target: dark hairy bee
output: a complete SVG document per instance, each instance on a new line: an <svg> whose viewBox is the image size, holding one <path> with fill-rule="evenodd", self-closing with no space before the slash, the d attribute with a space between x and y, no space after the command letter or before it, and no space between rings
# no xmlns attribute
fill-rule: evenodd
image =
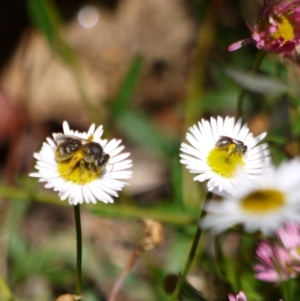
<svg viewBox="0 0 300 301"><path fill-rule="evenodd" d="M243 154L244 155L246 153L247 149L247 147L242 141L225 136L220 136L215 145L215 147L219 149L223 149L228 150L228 153L227 158L233 153Z"/></svg>
<svg viewBox="0 0 300 301"><path fill-rule="evenodd" d="M83 174L86 167L90 172L103 171L110 157L108 154L104 153L102 146L96 142L90 141L91 138L85 139L70 135L59 134L55 137L55 141L57 145L55 156L56 161L60 162L70 160L69 164L70 168L70 174L77 164L80 164L81 171Z"/></svg>

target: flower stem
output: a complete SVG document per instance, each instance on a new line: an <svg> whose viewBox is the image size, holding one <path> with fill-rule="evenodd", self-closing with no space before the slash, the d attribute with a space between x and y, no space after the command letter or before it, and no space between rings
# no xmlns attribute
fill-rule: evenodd
<svg viewBox="0 0 300 301"><path fill-rule="evenodd" d="M114 285L110 295L108 301L115 301L122 285L125 279L125 278L134 265L138 260L144 252L145 251L141 248L139 247L135 249L129 260L127 264L121 273Z"/></svg>
<svg viewBox="0 0 300 301"><path fill-rule="evenodd" d="M75 227L76 229L76 248L77 252L76 263L76 294L79 298L80 297L82 293L82 273L81 269L82 263L82 238L81 225L80 210L80 206L79 204L74 206Z"/></svg>
<svg viewBox="0 0 300 301"><path fill-rule="evenodd" d="M196 253L197 247L202 233L202 229L198 226L197 225L197 229L193 239L192 245L190 250L189 255L182 273L180 276L174 291L171 297L170 301L174 301L177 300L181 287L184 281L191 266ZM204 209L205 208L207 203L209 203L212 197L212 193L208 192L206 196L200 216L200 220L205 216L206 212Z"/></svg>
<svg viewBox="0 0 300 301"><path fill-rule="evenodd" d="M254 72L258 71L259 67L260 67L261 63L265 56L266 56L267 52L263 50L260 50L257 54L256 59L252 68L250 72L250 74L254 73ZM241 117L242 117L242 110L244 97L246 94L246 89L242 88L239 94L237 102L237 119Z"/></svg>
<svg viewBox="0 0 300 301"><path fill-rule="evenodd" d="M284 300L287 301L292 301L290 294L288 282L283 282L281 285L283 293Z"/></svg>

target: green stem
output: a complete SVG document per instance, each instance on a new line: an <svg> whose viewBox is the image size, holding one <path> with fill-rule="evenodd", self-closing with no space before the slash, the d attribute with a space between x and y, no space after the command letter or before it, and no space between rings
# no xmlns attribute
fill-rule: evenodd
<svg viewBox="0 0 300 301"><path fill-rule="evenodd" d="M57 195L50 191L40 190L36 190L36 184L31 181L20 182L20 186L26 186L30 189L19 188L12 186L5 185L0 183L0 198L17 199L21 201L34 201L43 203L56 204L54 205L69 207L68 202L61 202ZM164 206L165 207L153 206L147 209L147 217L153 219L158 220L164 223L168 223L176 225L190 225L196 222L199 219L193 210L186 212L170 210L174 207ZM86 206L91 212L97 215L119 218L127 218L140 219L144 217L145 213L145 209L136 205L128 203L129 204L114 204L114 206L106 206L108 205L100 202L95 205ZM27 183L29 184L22 184Z"/></svg>
<svg viewBox="0 0 300 301"><path fill-rule="evenodd" d="M171 297L170 301L173 301L177 300L181 287L184 281L191 266L196 253L197 247L202 233L202 229L197 225L197 229L193 239L192 245L190 250L189 255L182 273L180 276L174 291ZM212 193L208 192L206 196L200 216L200 220L205 216L206 212L204 209L206 206L210 201L212 197Z"/></svg>
<svg viewBox="0 0 300 301"><path fill-rule="evenodd" d="M79 204L74 206L75 227L76 229L76 248L77 252L76 263L76 294L79 298L80 297L82 293L82 273L81 269L82 263L82 240L81 225L80 210L80 206Z"/></svg>
<svg viewBox="0 0 300 301"><path fill-rule="evenodd" d="M260 50L257 54L256 59L252 68L250 72L250 74L254 73L254 72L258 71L259 67L260 67L261 63L265 56L266 56L267 52L263 50ZM238 118L242 117L242 110L244 97L246 94L246 89L242 88L239 94L237 102L237 115L236 117Z"/></svg>
<svg viewBox="0 0 300 301"><path fill-rule="evenodd" d="M289 288L288 281L281 283L282 290L283 294L284 301L292 301L290 294Z"/></svg>

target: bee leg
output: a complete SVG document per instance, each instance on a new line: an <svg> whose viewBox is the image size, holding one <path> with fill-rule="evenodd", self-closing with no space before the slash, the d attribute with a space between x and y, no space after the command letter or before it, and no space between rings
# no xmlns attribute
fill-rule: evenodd
<svg viewBox="0 0 300 301"><path fill-rule="evenodd" d="M233 152L234 152L236 148L236 144L232 143L234 144L230 144L228 148L227 155L225 160L228 161L229 161L229 158Z"/></svg>
<svg viewBox="0 0 300 301"><path fill-rule="evenodd" d="M85 177L84 175L85 169L85 165L84 167L85 163L84 160L81 160L80 163L80 176L83 181Z"/></svg>
<svg viewBox="0 0 300 301"><path fill-rule="evenodd" d="M90 172L92 176L94 176L98 173L97 172L95 165L96 164L90 163Z"/></svg>
<svg viewBox="0 0 300 301"><path fill-rule="evenodd" d="M81 160L81 156L75 155L74 155L70 161L69 164L69 168L71 174L72 171L80 160Z"/></svg>
<svg viewBox="0 0 300 301"><path fill-rule="evenodd" d="M94 172L93 167L92 163L89 163L88 166L88 168L90 176L93 176L93 170Z"/></svg>

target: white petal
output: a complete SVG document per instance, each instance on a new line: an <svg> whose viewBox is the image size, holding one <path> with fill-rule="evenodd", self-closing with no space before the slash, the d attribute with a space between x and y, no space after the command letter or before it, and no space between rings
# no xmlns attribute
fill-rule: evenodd
<svg viewBox="0 0 300 301"><path fill-rule="evenodd" d="M103 133L103 126L101 125L102 126L98 126L98 127L94 133L94 140L99 140L101 137Z"/></svg>
<svg viewBox="0 0 300 301"><path fill-rule="evenodd" d="M68 134L70 131L69 125L67 121L64 121L63 124L63 130L64 134Z"/></svg>
<svg viewBox="0 0 300 301"><path fill-rule="evenodd" d="M93 123L90 127L88 131L87 136L88 137L91 135L93 135L95 130L95 124Z"/></svg>

